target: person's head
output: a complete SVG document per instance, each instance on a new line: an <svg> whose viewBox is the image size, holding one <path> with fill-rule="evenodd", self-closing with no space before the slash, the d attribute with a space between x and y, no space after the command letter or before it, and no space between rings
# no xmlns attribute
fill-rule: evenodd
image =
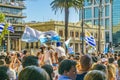
<svg viewBox="0 0 120 80"><path fill-rule="evenodd" d="M114 66L110 64L107 65L108 73L108 79L111 80L109 79L114 79L116 75L116 70L115 66Z"/></svg>
<svg viewBox="0 0 120 80"><path fill-rule="evenodd" d="M60 64L65 58L65 56L62 56L58 58L58 64Z"/></svg>
<svg viewBox="0 0 120 80"><path fill-rule="evenodd" d="M5 63L4 59L0 59L0 65L5 65Z"/></svg>
<svg viewBox="0 0 120 80"><path fill-rule="evenodd" d="M101 61L102 64L107 65L108 63L108 58L102 58Z"/></svg>
<svg viewBox="0 0 120 80"><path fill-rule="evenodd" d="M70 60L66 59L62 61L59 66L58 71L60 75L64 75L70 77L71 79L75 79L76 77L76 62L72 60Z"/></svg>
<svg viewBox="0 0 120 80"><path fill-rule="evenodd" d="M53 68L51 65L46 64L41 67L42 68L48 73L48 74L50 78L50 80L53 80L54 75Z"/></svg>
<svg viewBox="0 0 120 80"><path fill-rule="evenodd" d="M29 66L34 65L35 66L39 66L38 59L38 57L34 56L30 55L32 56L25 56L22 61L22 65L24 69L26 67Z"/></svg>
<svg viewBox="0 0 120 80"><path fill-rule="evenodd" d="M9 75L8 77L7 71L10 69L6 66L0 66L0 80L9 80Z"/></svg>
<svg viewBox="0 0 120 80"><path fill-rule="evenodd" d="M6 56L5 59L6 64L10 64L12 60L11 56Z"/></svg>
<svg viewBox="0 0 120 80"><path fill-rule="evenodd" d="M46 71L39 67L35 66L29 66L25 68L20 72L20 73L18 77L18 80L50 80L50 79Z"/></svg>
<svg viewBox="0 0 120 80"><path fill-rule="evenodd" d="M98 61L98 57L94 56L92 56L92 61L95 63L99 62Z"/></svg>
<svg viewBox="0 0 120 80"><path fill-rule="evenodd" d="M27 50L23 50L22 54L23 53L25 56L27 54Z"/></svg>
<svg viewBox="0 0 120 80"><path fill-rule="evenodd" d="M114 57L113 59L112 57L108 59L109 64L110 63L113 63L114 61Z"/></svg>
<svg viewBox="0 0 120 80"><path fill-rule="evenodd" d="M81 69L88 70L91 68L92 64L92 59L90 55L83 55L82 57L81 55L80 61Z"/></svg>
<svg viewBox="0 0 120 80"><path fill-rule="evenodd" d="M101 64L95 64L94 66L93 64L92 70L97 70L102 71L107 74L107 67L105 65Z"/></svg>
<svg viewBox="0 0 120 80"><path fill-rule="evenodd" d="M120 67L120 59L119 58L117 62L119 69Z"/></svg>
<svg viewBox="0 0 120 80"><path fill-rule="evenodd" d="M92 70L90 71L85 75L84 80L107 80L107 78L104 72L96 70Z"/></svg>

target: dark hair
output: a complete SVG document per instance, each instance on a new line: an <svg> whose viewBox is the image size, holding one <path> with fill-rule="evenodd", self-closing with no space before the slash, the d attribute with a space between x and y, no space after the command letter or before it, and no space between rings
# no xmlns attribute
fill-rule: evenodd
<svg viewBox="0 0 120 80"><path fill-rule="evenodd" d="M107 67L105 65L101 64L95 64L92 68L92 70L97 70L102 71L106 73L107 73Z"/></svg>
<svg viewBox="0 0 120 80"><path fill-rule="evenodd" d="M32 56L25 56L22 61L22 65L24 68L28 66L35 65L35 66L39 66L38 59L38 57L34 56L30 55Z"/></svg>
<svg viewBox="0 0 120 80"><path fill-rule="evenodd" d="M63 61L65 58L65 56L62 56L58 58L58 63L62 63L60 62Z"/></svg>
<svg viewBox="0 0 120 80"><path fill-rule="evenodd" d="M41 67L42 68L48 73L48 74L50 78L50 80L54 80L53 79L51 74L53 73L53 67L50 65L46 64Z"/></svg>
<svg viewBox="0 0 120 80"><path fill-rule="evenodd" d="M0 59L0 65L4 65L5 63L4 59Z"/></svg>
<svg viewBox="0 0 120 80"><path fill-rule="evenodd" d="M112 57L108 59L109 64L110 63L113 63L114 61L114 57L113 59Z"/></svg>
<svg viewBox="0 0 120 80"><path fill-rule="evenodd" d="M15 54L17 55L17 59L18 58L20 57L20 53Z"/></svg>
<svg viewBox="0 0 120 80"><path fill-rule="evenodd" d="M27 67L21 71L18 77L18 80L50 80L48 75L46 71L39 67L35 66L29 66Z"/></svg>
<svg viewBox="0 0 120 80"><path fill-rule="evenodd" d="M5 56L4 55L0 55L0 59L5 59Z"/></svg>
<svg viewBox="0 0 120 80"><path fill-rule="evenodd" d="M9 75L8 77L7 72L9 68L6 66L0 66L0 80L9 80Z"/></svg>
<svg viewBox="0 0 120 80"><path fill-rule="evenodd" d="M5 59L6 64L10 64L12 60L11 57L12 56L6 56Z"/></svg>
<svg viewBox="0 0 120 80"><path fill-rule="evenodd" d="M118 53L118 57L120 57L120 53Z"/></svg>
<svg viewBox="0 0 120 80"><path fill-rule="evenodd" d="M44 54L44 47L40 47L41 53Z"/></svg>
<svg viewBox="0 0 120 80"><path fill-rule="evenodd" d="M25 56L27 54L27 50L24 50L23 53Z"/></svg>
<svg viewBox="0 0 120 80"><path fill-rule="evenodd" d="M59 66L58 71L60 75L61 73L61 76L64 72L65 71L69 72L69 70L70 70L72 66L76 66L76 62L72 60L70 60L66 59L62 61Z"/></svg>
<svg viewBox="0 0 120 80"><path fill-rule="evenodd" d="M119 68L120 66L120 58L117 62L118 66Z"/></svg>
<svg viewBox="0 0 120 80"><path fill-rule="evenodd" d="M92 61L96 63L97 61L98 63L98 57L96 56L92 56Z"/></svg>

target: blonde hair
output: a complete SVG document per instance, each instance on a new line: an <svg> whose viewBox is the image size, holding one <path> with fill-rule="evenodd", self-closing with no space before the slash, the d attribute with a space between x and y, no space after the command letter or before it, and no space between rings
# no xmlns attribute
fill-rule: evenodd
<svg viewBox="0 0 120 80"><path fill-rule="evenodd" d="M90 71L85 75L84 80L107 80L107 78L104 72L97 70L92 70Z"/></svg>
<svg viewBox="0 0 120 80"><path fill-rule="evenodd" d="M107 65L108 71L108 80L112 80L115 79L116 71L114 70L116 70L114 66L110 64Z"/></svg>

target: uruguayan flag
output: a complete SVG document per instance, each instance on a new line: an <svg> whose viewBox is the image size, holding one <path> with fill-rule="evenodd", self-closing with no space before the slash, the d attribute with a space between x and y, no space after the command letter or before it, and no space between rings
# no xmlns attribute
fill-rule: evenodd
<svg viewBox="0 0 120 80"><path fill-rule="evenodd" d="M5 24L1 23L0 26L0 32L1 34L4 28Z"/></svg>
<svg viewBox="0 0 120 80"><path fill-rule="evenodd" d="M96 43L94 38L87 30L85 34L85 39L86 43L93 47L97 46L96 45Z"/></svg>
<svg viewBox="0 0 120 80"><path fill-rule="evenodd" d="M10 32L14 33L14 28L11 24L10 26L7 27L9 28L7 28Z"/></svg>
<svg viewBox="0 0 120 80"><path fill-rule="evenodd" d="M39 41L39 38L42 32L39 31L29 27L26 27L22 36L22 41L29 42L35 42Z"/></svg>
<svg viewBox="0 0 120 80"><path fill-rule="evenodd" d="M69 42L70 44L71 37L66 41L64 42L67 48L69 47Z"/></svg>
<svg viewBox="0 0 120 80"><path fill-rule="evenodd" d="M73 46L69 47L68 48L68 53L70 54L74 54L75 53L73 49Z"/></svg>

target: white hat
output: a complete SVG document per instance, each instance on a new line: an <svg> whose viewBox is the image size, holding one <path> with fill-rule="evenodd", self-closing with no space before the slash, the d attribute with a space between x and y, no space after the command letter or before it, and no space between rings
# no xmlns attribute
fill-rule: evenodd
<svg viewBox="0 0 120 80"><path fill-rule="evenodd" d="M104 62L108 61L108 59L106 58L102 58L101 61Z"/></svg>
<svg viewBox="0 0 120 80"><path fill-rule="evenodd" d="M49 47L45 44L41 44L40 47Z"/></svg>

